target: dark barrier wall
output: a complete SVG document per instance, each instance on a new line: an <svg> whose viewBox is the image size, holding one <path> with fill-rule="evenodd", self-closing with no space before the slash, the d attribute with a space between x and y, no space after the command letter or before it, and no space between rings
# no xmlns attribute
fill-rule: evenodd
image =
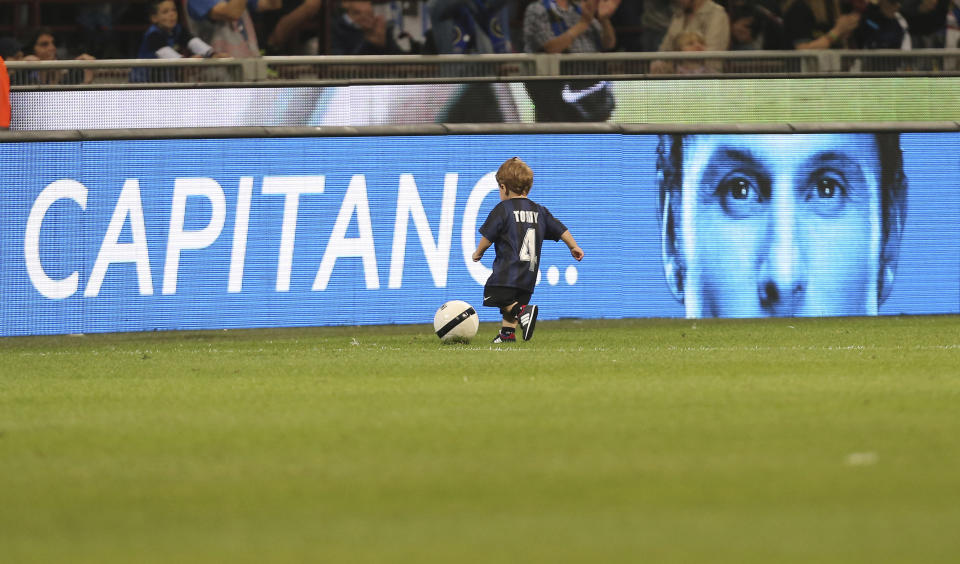
<svg viewBox="0 0 960 564"><path fill-rule="evenodd" d="M469 135L35 142L0 143L3 221L0 232L0 335L184 329L428 322L443 301L461 298L479 307L493 252L480 263L470 261L479 226L498 199L493 174L506 157L521 156L536 172L532 196L568 225L587 255L577 264L562 243L547 242L539 259L541 280L534 296L544 318L591 317L928 314L960 312L960 132L955 133L726 135L679 137L614 134ZM480 309L483 321L497 320L496 311Z"/></svg>

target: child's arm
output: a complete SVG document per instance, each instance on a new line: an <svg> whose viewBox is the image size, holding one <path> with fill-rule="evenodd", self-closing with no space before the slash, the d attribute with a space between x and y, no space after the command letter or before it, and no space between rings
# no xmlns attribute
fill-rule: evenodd
<svg viewBox="0 0 960 564"><path fill-rule="evenodd" d="M569 230L566 230L561 236L561 240L567 245L570 250L572 256L578 261L582 260L584 253L583 251L577 244Z"/></svg>
<svg viewBox="0 0 960 564"><path fill-rule="evenodd" d="M213 47L197 37L191 37L187 43L187 47L193 55L200 57L208 58L214 56L215 54Z"/></svg>
<svg viewBox="0 0 960 564"><path fill-rule="evenodd" d="M492 244L490 240L485 237L481 237L479 242L477 248L473 254L473 261L478 262L482 257L485 252Z"/></svg>

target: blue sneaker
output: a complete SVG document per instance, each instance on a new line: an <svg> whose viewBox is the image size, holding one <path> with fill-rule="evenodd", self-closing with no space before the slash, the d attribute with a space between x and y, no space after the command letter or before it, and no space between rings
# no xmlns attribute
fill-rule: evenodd
<svg viewBox="0 0 960 564"><path fill-rule="evenodd" d="M538 312L538 306L534 305L524 305L521 309L520 314L518 317L519 325L522 332L523 340L527 341L532 338L536 323Z"/></svg>
<svg viewBox="0 0 960 564"><path fill-rule="evenodd" d="M516 343L516 335L512 333L507 335L501 332L493 339L492 343L496 344L507 343Z"/></svg>

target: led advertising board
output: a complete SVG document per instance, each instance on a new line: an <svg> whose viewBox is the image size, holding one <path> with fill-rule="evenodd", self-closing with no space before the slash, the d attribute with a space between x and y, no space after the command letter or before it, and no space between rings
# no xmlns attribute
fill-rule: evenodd
<svg viewBox="0 0 960 564"><path fill-rule="evenodd" d="M499 319L496 310L479 307L493 252L477 264L471 260L480 225L499 199L493 174L505 159L520 155L536 173L531 198L549 208L571 231L587 255L577 264L562 243L544 243L535 298L543 318L734 317L960 313L960 133L853 134L671 136L608 134L471 135L33 142L0 143L3 221L0 225L0 335L355 324L429 323L438 305L459 298L478 306L483 321Z"/></svg>

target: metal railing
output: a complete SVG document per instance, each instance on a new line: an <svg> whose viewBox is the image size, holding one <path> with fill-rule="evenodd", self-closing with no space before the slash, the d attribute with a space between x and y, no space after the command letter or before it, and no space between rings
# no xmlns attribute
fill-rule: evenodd
<svg viewBox="0 0 960 564"><path fill-rule="evenodd" d="M141 86L147 84L247 82L253 80L261 63L258 59L201 59L185 58L173 60L132 60L128 59L79 61L74 60L60 61L10 61L6 63L10 77L11 88L25 90L39 90L84 87L98 87L104 85L126 85Z"/></svg>
<svg viewBox="0 0 960 564"><path fill-rule="evenodd" d="M460 55L346 56L269 57L246 59L108 60L82 61L12 61L7 63L13 88L19 90L135 87L194 84L199 85L222 85L226 83L317 84L378 82L401 83L477 80L518 80L535 77L581 76L632 77L679 77L770 76L876 74L897 75L926 74L960 75L960 49L925 49L910 51L829 50L825 51L753 51L686 53L680 52L658 53Z"/></svg>

